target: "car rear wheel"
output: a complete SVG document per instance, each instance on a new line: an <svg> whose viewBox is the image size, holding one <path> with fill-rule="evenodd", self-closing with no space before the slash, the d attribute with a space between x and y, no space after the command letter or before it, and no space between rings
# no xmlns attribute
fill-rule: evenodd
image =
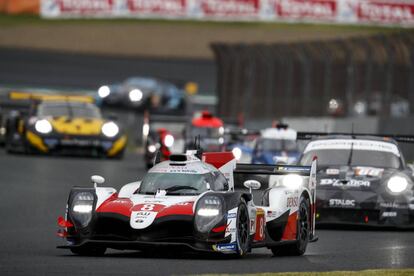
<svg viewBox="0 0 414 276"><path fill-rule="evenodd" d="M305 253L310 236L310 204L308 199L302 196L300 200L298 211L298 215L299 215L297 223L297 240L295 243L281 246L273 247L271 248L273 255L284 256L297 256L302 255Z"/></svg>
<svg viewBox="0 0 414 276"><path fill-rule="evenodd" d="M70 248L71 252L77 255L86 256L101 256L105 254L106 250L106 248L104 247L81 247L77 248Z"/></svg>
<svg viewBox="0 0 414 276"><path fill-rule="evenodd" d="M241 200L241 201L238 207L237 218L237 254L241 257L246 255L249 250L250 244L250 235L249 230L250 232L249 223L250 225L247 206L244 200Z"/></svg>

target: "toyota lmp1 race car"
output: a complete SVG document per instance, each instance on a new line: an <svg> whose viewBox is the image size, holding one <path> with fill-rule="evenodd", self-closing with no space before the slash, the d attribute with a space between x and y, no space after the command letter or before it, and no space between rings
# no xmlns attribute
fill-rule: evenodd
<svg viewBox="0 0 414 276"><path fill-rule="evenodd" d="M317 210L316 221L317 225L326 224L356 225L377 226L399 228L412 228L414 224L414 199L413 170L408 167L401 151L396 141L403 142L414 142L414 137L408 136L394 136L390 135L381 137L368 136L364 134L319 136L315 134L305 134L301 138L318 137L308 143L298 164L305 165L310 164L313 156L318 156Z"/></svg>
<svg viewBox="0 0 414 276"><path fill-rule="evenodd" d="M115 158L122 158L126 145L127 137L121 130L119 125L111 120L105 120L102 116L92 97L82 96L16 92L9 93L10 101L19 102L19 109L11 111L6 121L6 149L10 152L71 155L86 155Z"/></svg>
<svg viewBox="0 0 414 276"><path fill-rule="evenodd" d="M70 249L74 254L87 255L96 255L103 254L107 248L119 249L152 250L161 247L178 248L198 251L224 253L242 257L253 248L262 247L270 248L274 254L287 255L303 255L309 242L316 241L314 226L315 207L314 203L316 180L316 160L310 166L262 166L237 164L231 152L209 153L202 154L196 150L185 154L171 155L169 160L156 164L141 181L130 183L122 187L119 192L112 188L96 186L104 182L101 176L92 176L95 187L87 188L73 187L68 198L65 217L58 218L58 225L62 228L57 234L66 239L66 244L57 248ZM254 174L258 173L283 176L282 185L266 190L263 195L261 207L253 203L252 190L260 188L260 183L252 180L243 183L250 191L234 191L233 174Z"/></svg>

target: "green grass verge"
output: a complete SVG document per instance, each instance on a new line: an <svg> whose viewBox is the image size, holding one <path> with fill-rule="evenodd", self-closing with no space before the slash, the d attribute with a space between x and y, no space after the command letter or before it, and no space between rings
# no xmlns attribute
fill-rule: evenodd
<svg viewBox="0 0 414 276"><path fill-rule="evenodd" d="M256 22L234 21L230 22L210 21L184 20L173 20L151 19L125 18L101 19L43 19L38 16L32 15L8 15L0 13L0 27L23 25L49 25L62 24L66 25L83 23L81 24L106 24L110 23L125 24L175 25L192 26L197 26L225 28L283 28L287 30L322 30L320 31L336 30L344 32L353 32L362 30L370 32L388 32L403 29L398 27L392 27L360 25L347 25L325 24L299 23L264 22Z"/></svg>
<svg viewBox="0 0 414 276"><path fill-rule="evenodd" d="M297 272L275 273L268 273L246 274L202 274L202 276L234 276L238 275L243 276L355 276L359 275L366 276L414 276L414 269L393 269L391 270L385 269L383 270L373 270L351 271L343 271L321 272Z"/></svg>

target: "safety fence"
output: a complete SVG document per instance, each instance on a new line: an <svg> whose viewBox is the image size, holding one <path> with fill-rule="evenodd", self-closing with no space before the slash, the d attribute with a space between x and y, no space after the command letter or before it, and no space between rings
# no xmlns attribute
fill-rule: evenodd
<svg viewBox="0 0 414 276"><path fill-rule="evenodd" d="M103 18L118 17L158 18L203 20L240 21L268 21L291 22L315 22L349 24L376 24L410 26L414 26L414 0L41 0L41 15L48 18L75 17L99 17Z"/></svg>
<svg viewBox="0 0 414 276"><path fill-rule="evenodd" d="M216 58L218 77L217 89L219 102L218 111L222 116L235 117L242 113L246 119L277 118L284 116L316 116L333 115L337 116L354 115L381 115L404 116L410 113L410 106L414 107L414 32L407 31L384 35L302 43L260 44L254 45L217 43L212 46Z"/></svg>

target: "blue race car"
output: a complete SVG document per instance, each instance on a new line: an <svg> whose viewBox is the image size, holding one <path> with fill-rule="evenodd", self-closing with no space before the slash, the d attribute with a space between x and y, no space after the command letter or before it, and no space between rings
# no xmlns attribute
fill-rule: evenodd
<svg viewBox="0 0 414 276"><path fill-rule="evenodd" d="M297 132L292 129L286 127L288 126L282 126L284 127L269 128L262 130L260 136L257 140L252 154L252 164L295 164L300 156L300 151L296 140Z"/></svg>

